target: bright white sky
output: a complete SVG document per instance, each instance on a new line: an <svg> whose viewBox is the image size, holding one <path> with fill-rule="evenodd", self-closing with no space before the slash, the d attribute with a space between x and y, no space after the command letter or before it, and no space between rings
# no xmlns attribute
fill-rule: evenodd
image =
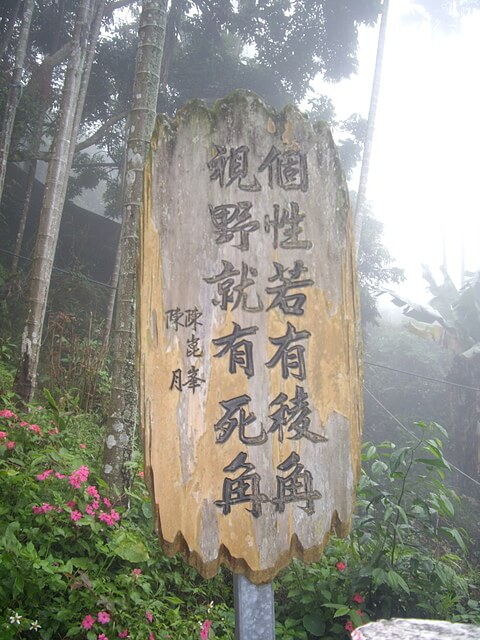
<svg viewBox="0 0 480 640"><path fill-rule="evenodd" d="M448 34L434 29L427 20L420 23L406 20L405 15L411 9L409 0L391 0L383 71L367 197L372 202L374 215L384 223L384 242L399 266L405 268L408 281L403 290L415 295L424 290L424 283L421 279L421 263L425 262L435 271L442 262L442 238L445 238L448 270L458 286L460 277L461 251L463 244L465 251L465 266L467 270L480 270L480 207L479 203L480 155L480 11L462 19L458 32ZM337 85L319 85L317 91L331 95L340 117L346 117L356 111L367 117L374 68L378 30L366 29L361 32L360 66L358 75ZM357 175L351 183L351 188L357 190L359 180Z"/></svg>

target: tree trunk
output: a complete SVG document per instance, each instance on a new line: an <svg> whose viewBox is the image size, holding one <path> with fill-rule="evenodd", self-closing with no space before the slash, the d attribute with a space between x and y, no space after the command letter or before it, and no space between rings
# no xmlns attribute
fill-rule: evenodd
<svg viewBox="0 0 480 640"><path fill-rule="evenodd" d="M18 264L21 253L28 214L30 207L32 193L34 184L37 165L37 161L33 158L28 164L28 171L27 176L26 191L21 213L19 223L15 245L14 254L12 259L11 270L12 275L16 274L18 268Z"/></svg>
<svg viewBox="0 0 480 640"><path fill-rule="evenodd" d="M8 26L6 27L4 35L0 39L0 59L2 58L6 51L9 45L12 36L14 31L15 25L21 4L23 0L17 0L14 10L12 15L8 21Z"/></svg>
<svg viewBox="0 0 480 640"><path fill-rule="evenodd" d="M0 133L0 201L2 197L7 165L7 160L9 152L12 133L18 104L20 99L21 91L21 82L23 74L28 41L34 8L35 0L25 0L22 21L16 51L15 62L15 66L13 71L4 114L2 129Z"/></svg>
<svg viewBox="0 0 480 640"><path fill-rule="evenodd" d="M139 220L142 209L143 193L143 170L154 127L159 85L159 76L164 42L167 7L167 0L143 0L140 22L132 105L127 124L127 147L123 197L123 218L121 240L121 262L117 293L113 342L112 389L104 452L104 477L114 492L120 495L129 487L131 479L128 464L132 455L137 418L136 349L136 276Z"/></svg>
<svg viewBox="0 0 480 640"><path fill-rule="evenodd" d="M27 403L32 400L35 389L41 339L53 263L74 149L90 70L85 63L91 57L88 51L95 47L95 29L91 30L93 7L97 8L104 3L96 0L82 0L78 10L73 36L73 45L64 81L60 114L48 169L39 226L32 267L30 288L27 298L28 315L22 338L21 355L21 363L16 382L16 390L21 399Z"/></svg>
<svg viewBox="0 0 480 640"><path fill-rule="evenodd" d="M381 21L377 47L376 63L367 124L367 131L363 154L358 191L356 201L354 221L355 221L355 239L357 255L360 242L365 211L364 207L366 199L366 194L371 156L377 109L381 85L381 78L386 38L386 32L389 4L389 0L383 0Z"/></svg>

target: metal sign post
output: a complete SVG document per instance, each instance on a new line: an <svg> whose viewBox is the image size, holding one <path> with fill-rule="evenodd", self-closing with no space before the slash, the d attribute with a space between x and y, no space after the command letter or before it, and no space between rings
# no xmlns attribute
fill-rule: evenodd
<svg viewBox="0 0 480 640"><path fill-rule="evenodd" d="M272 583L261 585L256 585L250 582L244 575L234 574L235 632L235 640L275 640L274 592Z"/></svg>

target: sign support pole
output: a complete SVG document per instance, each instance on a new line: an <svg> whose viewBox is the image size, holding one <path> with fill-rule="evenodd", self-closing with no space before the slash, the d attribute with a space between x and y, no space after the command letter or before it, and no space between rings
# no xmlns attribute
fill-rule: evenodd
<svg viewBox="0 0 480 640"><path fill-rule="evenodd" d="M235 640L275 640L274 590L272 582L262 585L255 585L244 576L239 574L234 574L235 632Z"/></svg>

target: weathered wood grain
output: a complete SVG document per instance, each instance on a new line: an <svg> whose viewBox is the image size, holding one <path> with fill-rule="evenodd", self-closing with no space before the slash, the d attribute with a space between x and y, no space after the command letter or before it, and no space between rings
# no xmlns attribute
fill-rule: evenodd
<svg viewBox="0 0 480 640"><path fill-rule="evenodd" d="M315 129L294 107L277 114L251 93L236 92L210 110L196 101L181 109L174 120L159 117L146 179L145 214L142 223L139 285L139 358L141 381L141 418L146 450L146 475L155 501L157 530L166 552L182 551L205 578L214 575L221 561L256 583L267 582L294 556L310 562L318 558L333 526L341 536L348 531L359 464L359 447L362 417L356 288L348 192L329 130L323 125ZM249 330L236 344L243 343L233 360L224 339L236 329ZM174 325L172 310L179 310L182 325L188 325L187 312L196 309L202 313L197 326ZM222 227L218 206L228 204L240 214ZM230 265L236 272L227 293L222 294L220 273ZM288 333L299 338L289 343L291 351L276 363L275 357ZM244 397L249 399L227 420L227 400ZM229 152L248 147L248 171L238 178L242 157ZM272 414L290 409L284 428L275 430ZM194 389L184 385L193 366L201 382ZM305 494L286 502L281 491L290 482L291 494ZM278 296L270 290L289 280L291 286ZM244 472L245 501L234 501L242 495L237 480ZM254 491L253 474L258 474L258 500L247 500ZM199 339L197 352L187 354L188 340ZM303 161L308 171L308 184L296 170ZM267 166L264 161L275 148L281 156ZM292 410L296 399L310 414ZM230 484L232 503L224 498ZM224 470L236 459L237 469ZM277 468L288 459L289 469Z"/></svg>

